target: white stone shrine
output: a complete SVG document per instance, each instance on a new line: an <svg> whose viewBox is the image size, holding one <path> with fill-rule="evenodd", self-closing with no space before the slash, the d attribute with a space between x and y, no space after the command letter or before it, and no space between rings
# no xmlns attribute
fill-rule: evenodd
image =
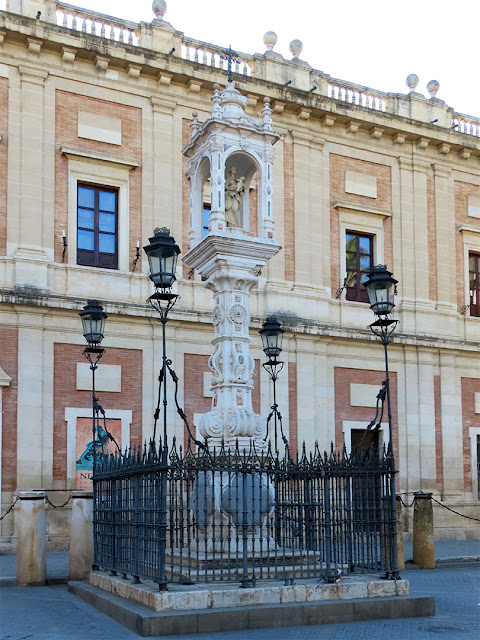
<svg viewBox="0 0 480 640"><path fill-rule="evenodd" d="M254 361L249 352L249 295L267 261L282 248L275 243L272 210L273 189L272 185L274 152L273 146L281 136L273 131L269 99L265 98L261 121L247 116L245 110L247 100L230 82L221 94L219 85L215 83L210 117L202 125L198 121L198 114L193 113L191 140L182 152L189 158L188 173L190 181L190 214L189 251L183 258L185 263L199 272L205 281L205 286L213 292L215 304L212 321L215 329L214 351L208 362L212 373L212 409L202 417L198 427L198 435L208 440L210 446L219 446L223 440L226 447L234 446L237 441L241 447L249 447L252 439L259 450L264 448L265 420L253 412L252 399ZM256 184L257 198L256 217L250 214L250 195L252 184ZM202 239L208 189L210 193L208 231ZM251 229L254 218L258 221L257 229Z"/></svg>

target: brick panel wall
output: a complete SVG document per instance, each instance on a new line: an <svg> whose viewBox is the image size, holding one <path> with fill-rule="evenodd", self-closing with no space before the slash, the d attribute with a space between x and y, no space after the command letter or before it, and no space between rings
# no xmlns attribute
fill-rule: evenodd
<svg viewBox="0 0 480 640"><path fill-rule="evenodd" d="M18 329L14 327L3 327L0 333L0 366L11 379L10 386L3 388L2 395L3 412L2 419L2 491L15 491L17 487L17 408L18 386Z"/></svg>
<svg viewBox="0 0 480 640"><path fill-rule="evenodd" d="M193 435L196 437L196 433L193 427L193 417L195 413L205 413L211 410L212 398L203 396L203 380L205 372L209 372L208 363L209 356L192 354L185 353L184 356L184 410ZM252 392L252 405L255 413L260 413L260 362L255 359L255 369L253 377L254 388ZM188 433L185 427L184 438L184 444L187 445L188 439Z"/></svg>
<svg viewBox="0 0 480 640"><path fill-rule="evenodd" d="M294 190L294 148L292 136L286 135L284 142L284 248L285 270L285 280L290 281L295 281L295 210L294 199L295 195Z"/></svg>
<svg viewBox="0 0 480 640"><path fill-rule="evenodd" d="M141 163L142 157L142 114L141 109L56 90L55 116L56 138L57 150L55 160L56 179L55 184L55 261L61 261L63 248L61 242L62 230L68 230L68 159L60 154L59 145L70 145L78 148L106 153L135 160ZM104 116L122 119L122 145L115 145L86 139L78 137L78 111L95 113ZM130 266L136 251L136 241L142 239L141 214L142 189L141 166L129 170L129 203L130 207L129 222L129 262ZM76 263L76 256L68 256L68 261ZM92 165L92 183L94 183L94 165Z"/></svg>
<svg viewBox="0 0 480 640"><path fill-rule="evenodd" d="M457 181L455 181L455 187L454 192L455 196L455 218L457 224L466 224L477 227L480 231L480 219L468 216L468 196L472 196L480 198L480 186L470 184ZM469 301L465 302L465 282L464 259L464 252L462 232L456 229L455 233L456 237L455 244L456 253L457 285L457 299L458 311L460 311L462 306L469 303ZM467 316L469 312L467 309Z"/></svg>
<svg viewBox="0 0 480 640"><path fill-rule="evenodd" d="M91 391L85 390L77 390L76 385L77 364L86 362L83 353L83 346L55 343L54 348L54 420L53 449L55 453L53 460L53 488L65 488L67 477L66 463L67 459L67 427L65 419L65 407L90 407L92 403ZM103 365L121 365L121 393L99 391L97 395L100 403L105 410L132 410L131 437L131 445L140 445L142 441L142 350L108 348L100 362L99 367Z"/></svg>
<svg viewBox="0 0 480 640"><path fill-rule="evenodd" d="M8 138L8 79L4 78L0 78L0 134L2 138L0 141L0 255L6 255L7 229L7 187L8 165L8 148L7 144Z"/></svg>
<svg viewBox="0 0 480 640"><path fill-rule="evenodd" d="M475 397L474 393L480 393L480 379L462 378L461 381L462 423L463 439L463 457L464 479L464 491L472 491L471 474L471 452L469 432L469 427L475 427L480 428L480 414L475 413L475 406L474 401Z"/></svg>
<svg viewBox="0 0 480 640"><path fill-rule="evenodd" d="M329 160L330 164L330 194L332 205L336 200L357 203L361 211L362 205L373 206L390 211L392 207L391 182L391 167L384 165L345 157L335 154L330 154ZM331 243L331 262L332 268L331 277L332 296L335 292L343 284L342 280L343 276L340 272L340 229L338 212L332 206L330 223ZM377 198L372 198L345 192L345 176L347 170L377 177ZM383 226L384 236L384 260L386 265L391 268L393 264L392 225L392 220L389 218L384 220Z"/></svg>
<svg viewBox="0 0 480 640"><path fill-rule="evenodd" d="M334 372L335 407L335 447L339 451L344 445L343 421L359 421L364 423L366 427L375 416L375 408L369 407L352 407L350 403L350 383L361 384L378 385L379 391L385 376L384 372L349 368L335 367ZM390 372L390 387L392 418L392 436L395 459L397 468L399 468L398 437L397 382L397 372ZM388 422L387 406L385 400L385 406L383 420L384 424Z"/></svg>

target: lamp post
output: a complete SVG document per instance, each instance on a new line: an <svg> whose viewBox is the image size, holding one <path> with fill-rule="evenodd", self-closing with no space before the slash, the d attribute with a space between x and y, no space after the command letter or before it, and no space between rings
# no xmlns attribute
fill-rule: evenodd
<svg viewBox="0 0 480 640"><path fill-rule="evenodd" d="M157 425L160 412L160 405L161 391L163 385L163 447L167 447L167 399L166 378L167 368L171 363L166 354L166 324L168 320L168 314L176 302L178 295L172 293L171 289L176 279L175 275L177 260L180 249L171 235L169 229L164 227L154 229L154 235L149 239L150 243L143 248L149 260L150 276L156 290L148 299L153 308L158 311L162 325L162 343L163 347L162 366L159 378L159 393L157 406L154 416L154 425L153 438L155 442Z"/></svg>
<svg viewBox="0 0 480 640"><path fill-rule="evenodd" d="M374 334L380 338L384 348L386 378L384 382L384 387L386 391L388 419L389 433L388 458L390 466L391 484L391 515L390 519L391 525L391 575L394 580L400 578L398 568L396 535L396 515L395 466L393 446L391 402L388 357L388 345L392 339L392 335L399 322L391 317L391 313L394 307L394 296L396 292L396 285L398 281L392 277L392 273L388 271L385 265L376 265L368 275L368 280L364 283L368 293L371 308L378 319L368 326Z"/></svg>
<svg viewBox="0 0 480 640"><path fill-rule="evenodd" d="M153 442L155 442L157 424L160 413L160 402L163 394L163 439L161 453L161 464L162 468L160 484L161 495L160 500L159 543L160 547L157 582L161 591L167 591L166 565L165 554L167 530L167 479L168 457L167 434L167 394L166 375L168 369L176 384L178 379L170 366L172 362L166 356L166 324L168 320L168 313L173 307L178 297L171 290L176 278L175 274L178 255L180 251L168 229L164 227L154 229L154 235L149 239L150 243L143 248L149 260L150 276L156 290L148 299L153 308L158 311L162 325L162 366L159 378L159 389L157 405L154 416Z"/></svg>
<svg viewBox="0 0 480 640"><path fill-rule="evenodd" d="M107 316L98 300L88 300L87 304L79 314L82 322L83 334L88 346L84 349L84 355L90 364L90 368L92 372L92 436L91 451L86 451L84 456L88 458L91 454L93 460L92 469L92 485L93 483L93 475L95 471L96 461L97 439L101 443L100 435L98 432L98 418L100 413L105 414L98 402L95 391L95 373L98 367L98 363L105 351L101 346L104 335L105 323Z"/></svg>
<svg viewBox="0 0 480 640"><path fill-rule="evenodd" d="M273 384L273 403L270 414L267 419L267 431L265 441L268 437L270 420L274 417L274 440L275 452L278 456L278 424L279 422L282 439L288 450L288 442L283 432L282 417L279 411L276 396L276 382L279 374L284 366L284 361L277 360L282 350L283 335L284 331L275 316L269 316L263 324L259 332L262 338L263 350L268 359L268 361L262 365L269 375Z"/></svg>

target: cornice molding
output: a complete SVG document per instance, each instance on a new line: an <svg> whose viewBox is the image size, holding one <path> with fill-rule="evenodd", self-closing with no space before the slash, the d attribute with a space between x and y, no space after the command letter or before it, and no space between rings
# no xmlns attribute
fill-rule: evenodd
<svg viewBox="0 0 480 640"><path fill-rule="evenodd" d="M66 156L66 157L84 161L95 162L95 161L120 165L124 167L134 168L140 166L140 162L129 158L121 157L101 152L80 148L63 145L60 148L61 154Z"/></svg>

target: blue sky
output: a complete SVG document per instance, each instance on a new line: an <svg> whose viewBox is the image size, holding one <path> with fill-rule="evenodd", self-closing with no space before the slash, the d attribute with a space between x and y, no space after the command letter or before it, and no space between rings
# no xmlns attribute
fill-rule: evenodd
<svg viewBox="0 0 480 640"><path fill-rule="evenodd" d="M344 0L335 3L309 0L167 0L168 7L165 19L188 36L249 53L264 53L263 36L268 29L278 34L277 51L286 57L291 58L288 47L291 40L298 38L305 44L301 57L313 67L338 78L385 91L406 93L405 77L414 72L421 78L417 90L425 94L428 81L435 79L441 83L437 97L459 112L480 117L479 0L461 0L452 3L445 0L403 0L399 2L384 0ZM138 22L152 20L151 0L77 0L77 5Z"/></svg>

